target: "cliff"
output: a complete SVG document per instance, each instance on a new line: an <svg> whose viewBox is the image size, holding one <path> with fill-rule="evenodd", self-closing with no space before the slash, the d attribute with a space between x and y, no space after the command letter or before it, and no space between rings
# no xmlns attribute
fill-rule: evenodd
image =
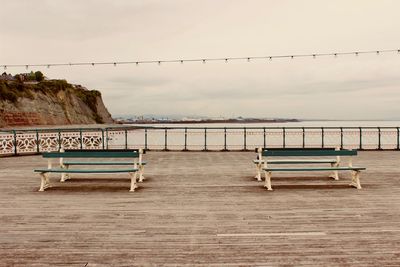
<svg viewBox="0 0 400 267"><path fill-rule="evenodd" d="M47 80L38 82L4 81L0 80L0 127L15 126L40 125L56 125L79 124L114 123L102 100L100 92L95 90L88 90L82 86L69 84L64 80Z"/></svg>

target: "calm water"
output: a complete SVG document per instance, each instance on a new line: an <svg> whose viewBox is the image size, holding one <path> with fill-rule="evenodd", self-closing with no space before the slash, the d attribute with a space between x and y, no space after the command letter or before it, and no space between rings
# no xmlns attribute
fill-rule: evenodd
<svg viewBox="0 0 400 267"><path fill-rule="evenodd" d="M400 127L400 121L396 120L386 121L378 120L376 121L305 121L297 122L275 123L206 123L184 124L186 123L178 124L145 124L147 125L139 124L135 124L133 125L142 126L177 127Z"/></svg>

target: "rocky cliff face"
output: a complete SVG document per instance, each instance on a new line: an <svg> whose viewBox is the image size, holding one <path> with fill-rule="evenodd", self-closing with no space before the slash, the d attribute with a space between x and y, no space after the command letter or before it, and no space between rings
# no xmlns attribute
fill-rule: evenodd
<svg viewBox="0 0 400 267"><path fill-rule="evenodd" d="M78 124L114 123L102 100L100 92L93 90L88 90L80 86L70 84L62 80L56 80L54 81L45 81L34 84L25 84L21 83L0 81L0 127L36 125L55 125Z"/></svg>

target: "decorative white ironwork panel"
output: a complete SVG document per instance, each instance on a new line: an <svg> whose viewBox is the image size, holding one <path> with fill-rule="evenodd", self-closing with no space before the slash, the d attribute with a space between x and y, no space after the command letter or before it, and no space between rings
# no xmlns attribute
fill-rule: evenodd
<svg viewBox="0 0 400 267"><path fill-rule="evenodd" d="M36 133L19 133L16 135L17 143L17 152L20 153L33 153L37 152L37 138Z"/></svg>
<svg viewBox="0 0 400 267"><path fill-rule="evenodd" d="M62 148L67 149L80 149L81 147L81 143L80 132L62 132L61 135L61 144Z"/></svg>
<svg viewBox="0 0 400 267"><path fill-rule="evenodd" d="M40 152L57 151L60 149L60 136L58 132L48 132L44 133L39 133L39 150Z"/></svg>
<svg viewBox="0 0 400 267"><path fill-rule="evenodd" d="M102 132L83 132L82 135L82 145L83 149L102 149L103 147L103 143Z"/></svg>
<svg viewBox="0 0 400 267"><path fill-rule="evenodd" d="M13 134L5 133L0 133L0 154L6 155L9 154L13 154L14 152L14 136Z"/></svg>

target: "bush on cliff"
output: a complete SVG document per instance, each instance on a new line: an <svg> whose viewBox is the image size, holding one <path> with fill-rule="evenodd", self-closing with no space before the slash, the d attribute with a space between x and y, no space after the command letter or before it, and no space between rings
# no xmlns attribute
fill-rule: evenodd
<svg viewBox="0 0 400 267"><path fill-rule="evenodd" d="M16 103L19 97L24 97L28 98L33 99L33 95L31 91L25 89L23 85L24 84L16 83L8 83L5 81L0 81L0 100L12 102L10 103Z"/></svg>

